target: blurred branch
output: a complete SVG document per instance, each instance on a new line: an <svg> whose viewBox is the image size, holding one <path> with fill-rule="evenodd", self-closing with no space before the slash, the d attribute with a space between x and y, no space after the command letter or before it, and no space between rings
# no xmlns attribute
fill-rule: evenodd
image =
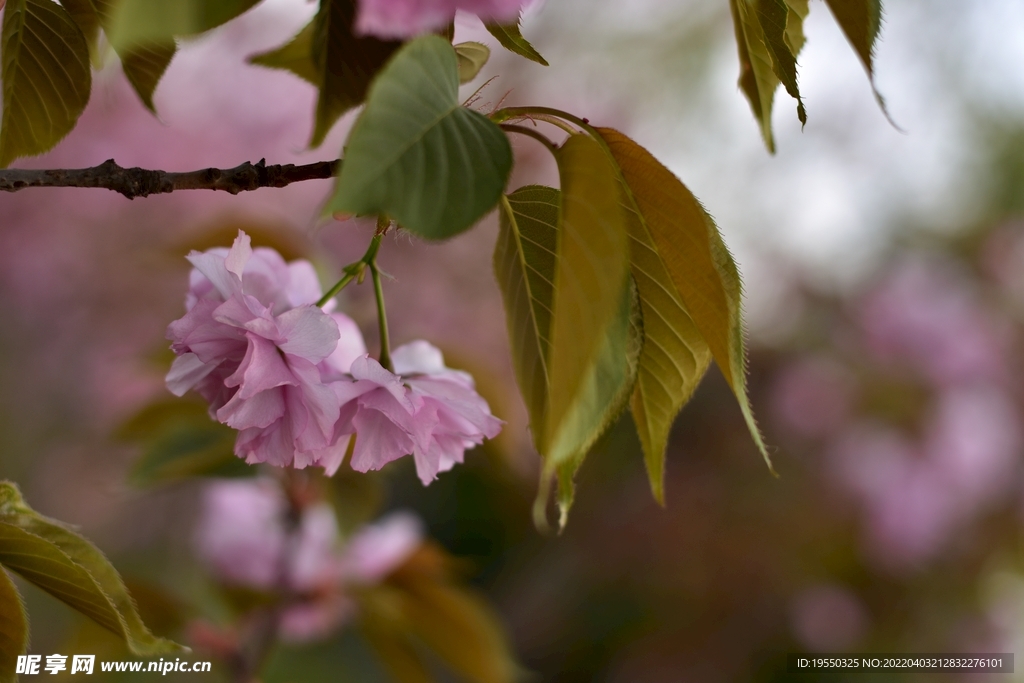
<svg viewBox="0 0 1024 683"><path fill-rule="evenodd" d="M202 189L227 191L232 194L267 187L284 187L292 183L336 176L340 170L340 160L324 161L298 166L292 164L267 166L263 158L255 164L247 162L230 169L209 168L179 173L137 168L123 168L111 159L93 168L40 170L20 169L0 169L0 191L15 192L30 187L73 187L104 188L117 192L130 199L180 190Z"/></svg>

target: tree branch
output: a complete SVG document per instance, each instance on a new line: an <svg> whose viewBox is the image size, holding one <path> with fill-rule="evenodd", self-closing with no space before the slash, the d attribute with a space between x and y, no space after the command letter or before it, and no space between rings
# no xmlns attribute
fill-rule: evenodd
<svg viewBox="0 0 1024 683"><path fill-rule="evenodd" d="M255 164L247 162L230 169L209 168L179 173L137 168L123 168L111 159L95 167L82 169L31 170L23 169L0 169L0 191L15 192L30 187L75 187L104 188L117 192L130 199L180 190L200 189L221 190L234 194L266 187L284 187L292 183L308 180L329 178L337 175L341 168L340 160L325 161L299 166L291 164L266 166L264 158Z"/></svg>

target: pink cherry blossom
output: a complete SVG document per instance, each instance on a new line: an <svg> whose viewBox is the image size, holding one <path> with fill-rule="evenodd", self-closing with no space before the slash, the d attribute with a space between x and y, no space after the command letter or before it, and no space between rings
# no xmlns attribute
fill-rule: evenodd
<svg viewBox="0 0 1024 683"><path fill-rule="evenodd" d="M324 382L321 374L337 374L352 357L365 349L355 324L339 314L329 314L314 305L321 291L311 264L300 260L287 265L277 252L267 249L251 250L249 237L241 231L230 250L216 249L188 256L195 269L191 272L186 315L169 326L167 335L177 356L167 377L168 388L178 396L194 388L210 403L211 417L240 431L234 452L251 463L265 462L281 466L319 464L335 468L340 459L331 447L340 407L336 395ZM341 341L340 327L346 331L345 341Z"/></svg>
<svg viewBox="0 0 1024 683"><path fill-rule="evenodd" d="M498 434L502 423L491 414L488 404L475 390L472 378L468 374L446 368L440 351L423 340L396 349L392 355L396 373L392 373L367 356L359 357L350 367L351 381L341 380L332 384L341 405L336 436L340 438L354 433L356 437L351 464L354 470L363 472L381 467L407 454L414 456L418 476L425 485L463 459L464 451Z"/></svg>
<svg viewBox="0 0 1024 683"><path fill-rule="evenodd" d="M404 38L445 27L454 19L457 10L473 13L488 21L511 22L517 20L525 0L360 0L355 27L357 32L385 38Z"/></svg>

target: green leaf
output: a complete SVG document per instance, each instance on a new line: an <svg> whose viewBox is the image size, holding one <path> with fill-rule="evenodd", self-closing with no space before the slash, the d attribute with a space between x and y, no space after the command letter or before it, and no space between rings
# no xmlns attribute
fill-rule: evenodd
<svg viewBox="0 0 1024 683"><path fill-rule="evenodd" d="M238 16L255 6L261 0L117 0L112 12L107 36L115 48L126 49L172 42L174 37L196 35L217 27Z"/></svg>
<svg viewBox="0 0 1024 683"><path fill-rule="evenodd" d="M126 77L146 107L154 114L153 93L176 52L176 46L172 39L163 42L126 48L116 49L122 64L122 69ZM63 4L67 9L87 39L94 65L100 62L97 52L98 36L100 27L109 34L111 27L111 20L114 9L114 0L64 0Z"/></svg>
<svg viewBox="0 0 1024 683"><path fill-rule="evenodd" d="M65 8L72 19L82 32L87 44L94 63L96 63L99 37L101 25L100 18L94 6L94 0L61 0L61 5Z"/></svg>
<svg viewBox="0 0 1024 683"><path fill-rule="evenodd" d="M122 426L118 433L121 439L143 446L143 454L135 464L130 478L137 487L175 482L195 477L214 476L249 476L255 473L253 468L234 455L233 446L237 432L210 419L204 406L196 401L169 399L156 402L146 407Z"/></svg>
<svg viewBox="0 0 1024 683"><path fill-rule="evenodd" d="M320 90L316 110L314 130L311 137L310 147L320 146L335 122L347 111L363 103L373 78L401 46L400 42L383 40L370 36L355 36L353 29L357 8L355 0L323 0L314 22L311 52L318 76L317 84Z"/></svg>
<svg viewBox="0 0 1024 683"><path fill-rule="evenodd" d="M747 97L768 149L774 154L775 146L771 125L771 115L775 90L780 82L784 84L788 93L798 101L798 119L806 124L806 114L797 85L796 57L803 42L802 19L807 13L805 0L729 0L738 47L740 66L739 86Z"/></svg>
<svg viewBox="0 0 1024 683"><path fill-rule="evenodd" d="M752 413L747 395L744 338L741 313L741 284L737 267L712 219L687 187L645 149L614 129L598 128L620 170L631 212L634 217L632 266L645 306L645 334L652 330L644 345L645 355L655 351L648 348L658 328L651 314L655 305L672 317L674 331L664 330L655 338L666 344L672 344L670 354L680 364L674 371L667 367L659 370L653 360L648 363L649 372L660 372L675 382L674 391L657 404L663 416L677 402L682 406L690 395L704 363L702 351L684 317L672 307L679 304L699 332L736 397L752 437L770 469L771 462ZM670 425L664 417L652 420L651 410L646 416L647 426L642 427L634 396L634 411L648 463L663 460L663 443ZM672 285L671 300L665 299L659 304L654 300L651 281ZM660 485L649 468L657 496ZM641 382L648 372L641 369ZM650 381L640 386L649 389Z"/></svg>
<svg viewBox="0 0 1024 683"><path fill-rule="evenodd" d="M432 675L411 638L386 620L380 618L372 608L363 610L360 625L360 633L376 653L381 664L396 683L434 683L435 679Z"/></svg>
<svg viewBox="0 0 1024 683"><path fill-rule="evenodd" d="M153 636L142 622L129 594L116 570L96 547L61 523L41 516L26 505L15 484L0 481L0 564L87 616L123 639L134 654L145 655L184 651L182 647L170 641Z"/></svg>
<svg viewBox="0 0 1024 683"><path fill-rule="evenodd" d="M313 59L312 46L315 33L316 21L311 21L293 38L283 46L270 51L250 56L247 61L252 64L289 71L313 85L320 86L320 71Z"/></svg>
<svg viewBox="0 0 1024 683"><path fill-rule="evenodd" d="M762 29L767 48L772 60L772 67L776 76L786 89L787 93L798 101L798 117L802 124L806 124L806 113L798 87L796 54L790 44L788 31L790 27L789 17L791 13L785 0L754 0L757 17Z"/></svg>
<svg viewBox="0 0 1024 683"><path fill-rule="evenodd" d="M15 683L19 677L15 674L18 656L24 654L27 648L29 631L27 618L21 598L16 587L6 572L0 567L0 683Z"/></svg>
<svg viewBox="0 0 1024 683"><path fill-rule="evenodd" d="M458 70L460 83L464 84L473 80L479 73L490 57L490 50L487 46L480 43L471 41L458 44L454 46L458 60Z"/></svg>
<svg viewBox="0 0 1024 683"><path fill-rule="evenodd" d="M550 65L523 36L521 32L519 22L512 24L485 23L485 27L498 41L503 47L512 52L544 66Z"/></svg>
<svg viewBox="0 0 1024 683"><path fill-rule="evenodd" d="M144 104L151 112L155 113L155 107L153 101L153 95L158 84L176 53L176 45L171 42L163 44L156 43L145 46L137 46L119 53L124 74Z"/></svg>
<svg viewBox="0 0 1024 683"><path fill-rule="evenodd" d="M0 56L2 60L3 112L0 124L0 169L20 157L40 154L52 148L72 130L89 100L91 85L88 46L82 32L65 9L50 0L10 0L6 5L0 42Z"/></svg>
<svg viewBox="0 0 1024 683"><path fill-rule="evenodd" d="M405 45L379 74L370 89L365 109L355 124L347 142L341 174L326 211L365 215L388 215L406 229L428 239L445 239L468 229L498 203L512 167L511 147L502 130L485 116L459 105L457 56L453 47L445 39L427 34Z"/></svg>

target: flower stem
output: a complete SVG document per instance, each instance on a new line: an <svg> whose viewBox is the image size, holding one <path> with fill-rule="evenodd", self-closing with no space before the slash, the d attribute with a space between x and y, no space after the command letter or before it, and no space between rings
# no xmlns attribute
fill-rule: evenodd
<svg viewBox="0 0 1024 683"><path fill-rule="evenodd" d="M382 287L380 271L376 263L375 254L368 264L373 282L378 312L380 343L380 354L379 361L382 366L389 371L393 371L393 368L390 355L390 345L384 298Z"/></svg>
<svg viewBox="0 0 1024 683"><path fill-rule="evenodd" d="M354 280L358 279L361 284L363 270L375 259L380 247L383 234L378 225L378 230L372 239L367 251L360 260L348 265L343 269L346 274L317 301L316 306L321 308L325 305Z"/></svg>

